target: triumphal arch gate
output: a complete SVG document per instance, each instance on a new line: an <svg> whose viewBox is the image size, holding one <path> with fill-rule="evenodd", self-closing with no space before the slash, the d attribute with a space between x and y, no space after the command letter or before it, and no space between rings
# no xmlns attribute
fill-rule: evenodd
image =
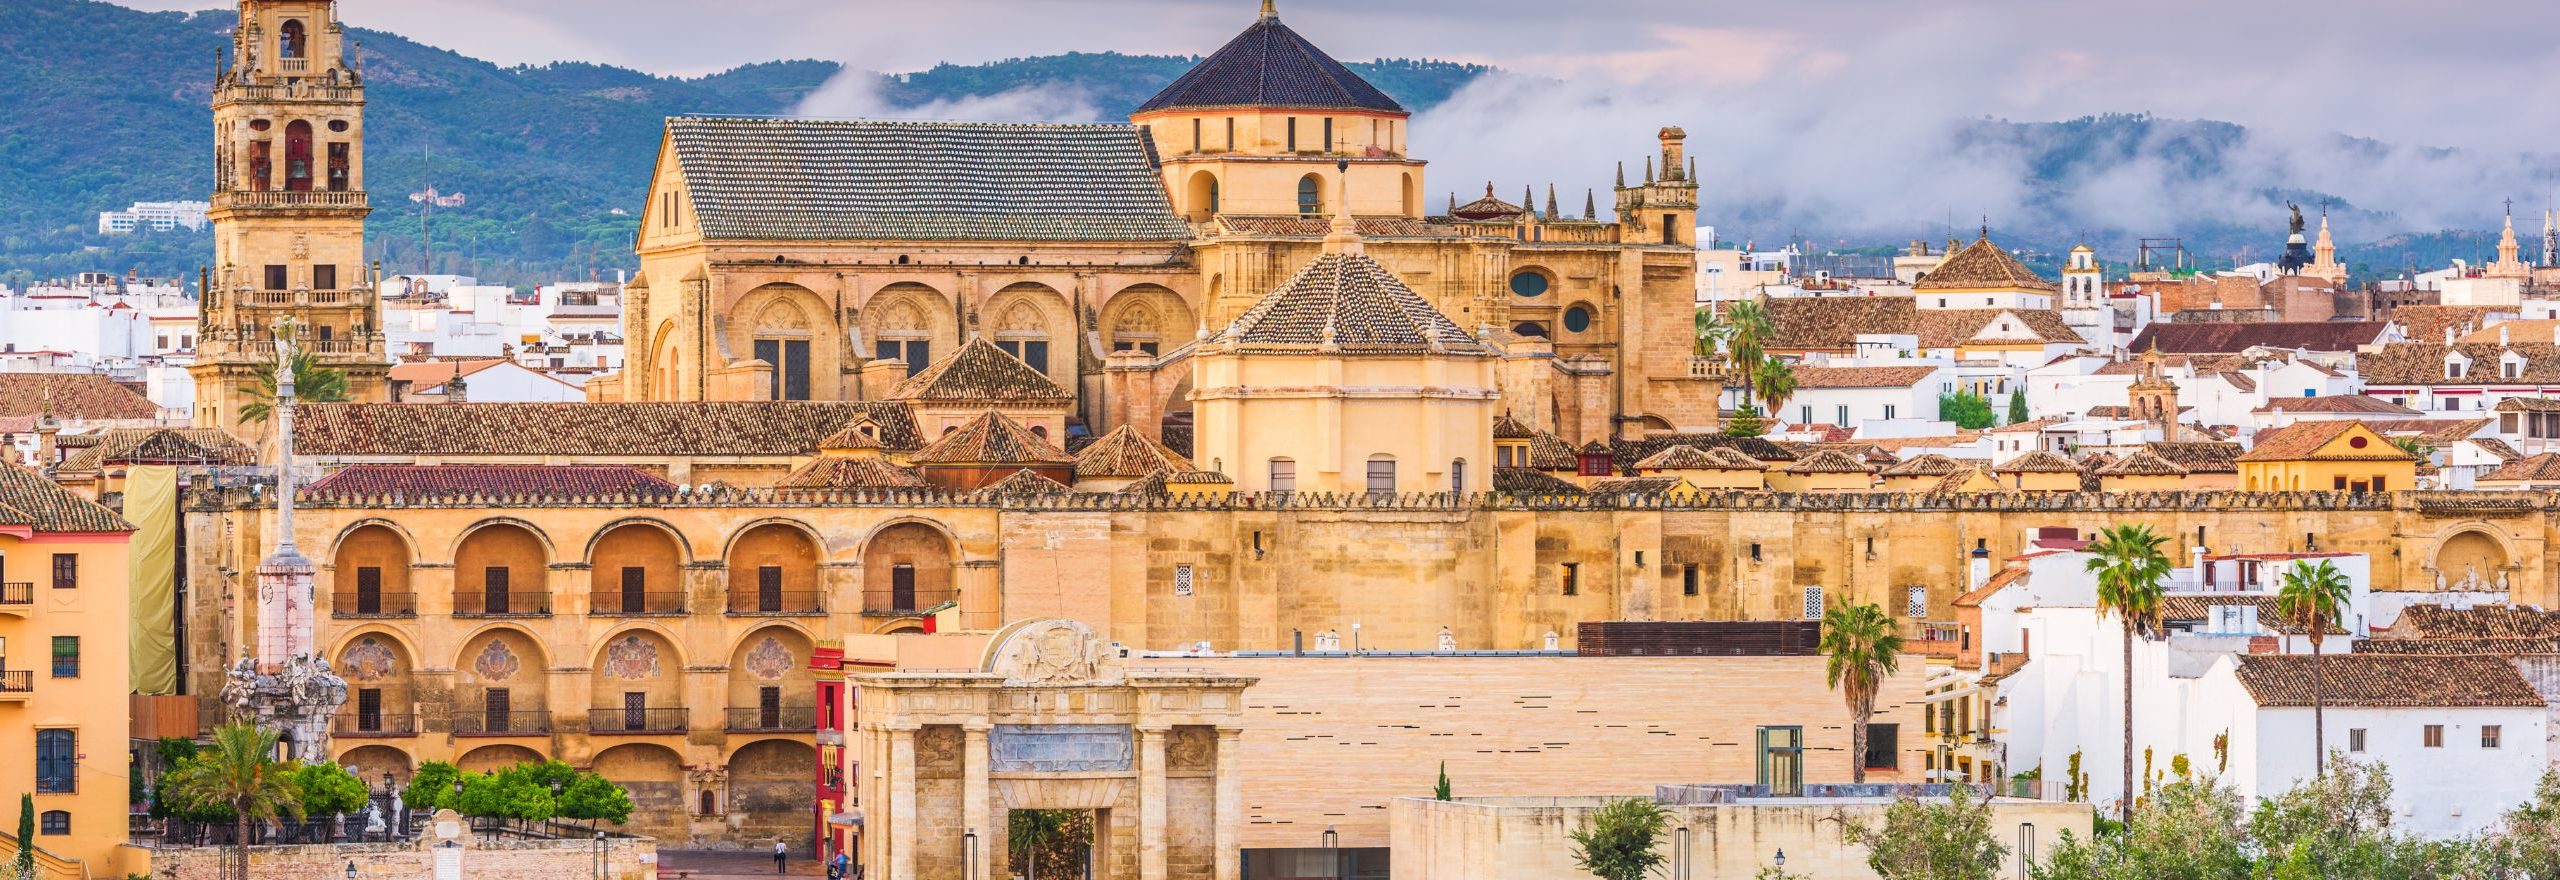
<svg viewBox="0 0 2560 880"><path fill-rule="evenodd" d="M854 676L859 721L854 744L861 761L857 788L864 826L859 852L868 877L890 880L999 880L1016 861L1007 850L1009 822L1040 822L1048 838L1070 835L1069 850L1095 880L1236 880L1242 808L1239 744L1243 692L1256 679L1182 668L1131 666L1087 626L1067 619L1037 619L1013 623L997 633L976 670L912 670Z"/></svg>

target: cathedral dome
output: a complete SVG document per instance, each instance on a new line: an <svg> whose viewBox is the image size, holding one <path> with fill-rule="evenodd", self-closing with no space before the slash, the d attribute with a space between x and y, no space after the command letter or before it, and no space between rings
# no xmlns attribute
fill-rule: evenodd
<svg viewBox="0 0 2560 880"><path fill-rule="evenodd" d="M1250 27L1139 107L1136 114L1176 110L1259 108L1378 112L1402 115L1407 112L1400 104L1280 22L1270 2L1264 5L1262 15Z"/></svg>
<svg viewBox="0 0 2560 880"><path fill-rule="evenodd" d="M1360 253L1328 253L1319 256L1278 289L1255 304L1217 335L1214 341L1250 349L1278 349L1324 347L1350 352L1445 352L1486 353L1486 347L1376 261Z"/></svg>

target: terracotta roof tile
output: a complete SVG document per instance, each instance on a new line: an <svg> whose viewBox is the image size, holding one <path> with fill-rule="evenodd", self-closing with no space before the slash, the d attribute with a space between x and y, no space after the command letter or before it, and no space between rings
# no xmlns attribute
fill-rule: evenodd
<svg viewBox="0 0 2560 880"><path fill-rule="evenodd" d="M2095 472L2102 476L2186 476L2189 471L2147 448L2137 448L2116 461L2098 468Z"/></svg>
<svg viewBox="0 0 2560 880"><path fill-rule="evenodd" d="M2513 319L2487 324L2457 338L2457 342L2498 344L2502 331L2509 342L2534 341L2555 341L2555 334L2560 334L2560 320L2544 319ZM2412 340L2441 341L2441 330L2435 336L2421 336L2412 329L2407 335Z"/></svg>
<svg viewBox="0 0 2560 880"><path fill-rule="evenodd" d="M1318 256L1288 280L1245 311L1213 338L1213 342L1253 349L1312 350L1328 344L1348 353L1448 351L1483 355L1491 350L1366 254L1326 254Z"/></svg>
<svg viewBox="0 0 2560 880"><path fill-rule="evenodd" d="M2500 412L2560 412L2560 399L2540 397L2509 397L2502 400L2493 410Z"/></svg>
<svg viewBox="0 0 2560 880"><path fill-rule="evenodd" d="M1535 468L1511 467L1498 467L1494 469L1493 484L1495 491L1518 494L1551 495L1582 495L1584 490L1578 485Z"/></svg>
<svg viewBox="0 0 2560 880"><path fill-rule="evenodd" d="M1071 488L1052 479L1026 468L1017 471L1004 479L980 489L981 493L1002 496L1046 496L1070 494Z"/></svg>
<svg viewBox="0 0 2560 880"><path fill-rule="evenodd" d="M1784 472L1802 474L1827 473L1872 473L1872 469L1865 463L1845 452L1835 449L1824 449L1815 452L1805 458L1792 462L1781 468Z"/></svg>
<svg viewBox="0 0 2560 880"><path fill-rule="evenodd" d="M910 456L910 460L919 464L953 465L1072 464L1074 459L1014 420L994 410L989 410L949 432Z"/></svg>
<svg viewBox="0 0 2560 880"><path fill-rule="evenodd" d="M2273 461L2292 461L2310 459L2329 460L2416 461L2415 457L2384 440L2371 441L2361 450L2320 452L2322 447L2356 430L2371 431L2353 420L2336 421L2305 421L2287 427L2260 431L2256 436L2252 448L2236 460L2242 462Z"/></svg>
<svg viewBox="0 0 2560 880"><path fill-rule="evenodd" d="M2406 419L2385 419L2364 418L2356 420L2387 436L2417 436L2431 446L2445 446L2468 439L2490 427L2495 421L2489 418L2453 419L2410 418Z"/></svg>
<svg viewBox="0 0 2560 880"><path fill-rule="evenodd" d="M1322 51L1275 17L1258 18L1252 25L1138 107L1136 114L1179 109L1264 108L1367 111L1400 114L1406 112L1396 101Z"/></svg>
<svg viewBox="0 0 2560 880"><path fill-rule="evenodd" d="M1609 447L1614 465L1623 466L1641 461L1674 445L1686 445L1711 453L1717 449L1731 449L1757 461L1766 463L1794 461L1799 457L1785 446L1760 437L1735 437L1722 434L1665 434L1633 439L1623 438L1612 441ZM1536 466L1552 470L1573 469L1577 465L1569 453L1559 466L1549 467L1544 461L1532 461Z"/></svg>
<svg viewBox="0 0 2560 880"><path fill-rule="evenodd" d="M1075 454L1075 475L1078 479L1138 477L1165 470L1184 472L1194 470L1193 464L1170 449L1138 432L1133 426L1124 424L1092 442Z"/></svg>
<svg viewBox="0 0 2560 880"><path fill-rule="evenodd" d="M614 465L417 465L359 464L342 468L300 489L301 495L314 498L348 498L395 495L410 497L468 495L520 496L566 496L655 493L676 494L677 486L663 479L633 467Z"/></svg>
<svg viewBox="0 0 2560 880"><path fill-rule="evenodd" d="M930 484L912 471L875 456L822 455L792 471L774 484L779 489L890 489L925 488Z"/></svg>
<svg viewBox="0 0 2560 880"><path fill-rule="evenodd" d="M2319 657L2320 697L2329 706L2389 708L2543 707L2545 703L2507 660L2486 656L2413 656L2369 654L2350 654ZM2307 707L2313 705L2314 658L2301 655L2243 655L2237 656L2239 680L2260 707Z"/></svg>
<svg viewBox="0 0 2560 880"><path fill-rule="evenodd" d="M2560 346L2549 341L2519 342L2505 346L2489 343L2464 343L2449 347L2439 342L2404 342L2385 345L2378 351L2358 356L2358 368L2370 386L2435 385L2546 385L2560 381ZM2469 368L2461 379L2446 376L2448 356L2457 351L2469 360ZM2522 357L2519 376L2507 377L2502 372L2502 355L2510 351Z"/></svg>
<svg viewBox="0 0 2560 880"><path fill-rule="evenodd" d="M1943 454L1922 454L1882 470L1881 475L1889 477L1942 477L1955 472L1964 466Z"/></svg>
<svg viewBox="0 0 2560 880"><path fill-rule="evenodd" d="M2062 473L2079 474L2080 467L2058 455L2040 450L2032 450L2009 459L1992 468L1994 473Z"/></svg>
<svg viewBox="0 0 2560 880"><path fill-rule="evenodd" d="M2220 441L2155 441L2144 444L2144 448L2185 469L2190 473L2237 473L2236 460L2244 452L2240 444Z"/></svg>
<svg viewBox="0 0 2560 880"><path fill-rule="evenodd" d="M0 525L23 526L39 532L131 532L134 528L114 511L74 494L44 476L11 462L0 460Z"/></svg>
<svg viewBox="0 0 2560 880"><path fill-rule="evenodd" d="M2446 329L2451 328L2459 336L2481 328L2490 315L2501 312L2516 313L2514 307L2427 305L2408 305L2393 308L2389 313L2391 322L2401 325L2407 340L2442 343ZM2494 335L2487 341L2494 343Z"/></svg>
<svg viewBox="0 0 2560 880"><path fill-rule="evenodd" d="M899 401L841 402L768 401L764 402L610 403L313 404L297 407L295 434L298 452L319 456L434 455L603 456L690 455L804 456L857 416L868 416L882 428L881 447L899 452L921 446L911 411Z"/></svg>
<svg viewBox="0 0 2560 880"><path fill-rule="evenodd" d="M1642 477L1599 480L1592 483L1586 490L1587 494L1598 495L1652 495L1673 491L1684 484L1680 477Z"/></svg>
<svg viewBox="0 0 2560 880"><path fill-rule="evenodd" d="M1963 289L2013 289L2051 292L2055 287L2018 261L2013 255L1985 238L1980 238L1949 256L1938 266L1925 273L1912 287L1916 291Z"/></svg>
<svg viewBox="0 0 2560 880"><path fill-rule="evenodd" d="M1933 366L1861 366L1839 367L1797 365L1792 371L1800 389L1847 388L1894 388L1909 387L1926 379L1940 368Z"/></svg>
<svg viewBox="0 0 2560 880"><path fill-rule="evenodd" d="M2176 323L2154 322L2135 338L2127 350L2144 352L2156 350L2164 354L2231 354L2259 347L2328 352L2355 352L2360 346L2374 344L2382 338L2389 324L2381 321L2346 322L2324 322Z"/></svg>
<svg viewBox="0 0 2560 880"><path fill-rule="evenodd" d="M1931 349L1954 348L1977 342L1988 344L2011 343L2080 344L2085 342L2056 311L2048 309L1984 309L1921 310L1910 332L1918 336L1921 347Z"/></svg>
<svg viewBox="0 0 2560 880"><path fill-rule="evenodd" d="M888 395L890 399L941 402L1063 402L1072 400L1072 395L1023 361L1002 350L983 336L971 339L958 350L900 382Z"/></svg>
<svg viewBox="0 0 2560 880"><path fill-rule="evenodd" d="M1911 297L1797 297L1769 299L1765 304L1773 330L1765 347L1774 350L1851 350L1858 334L1912 334L1918 311Z"/></svg>
<svg viewBox="0 0 2560 880"><path fill-rule="evenodd" d="M161 408L143 395L98 373L0 373L0 417L35 416L49 409L57 419L95 421L159 419ZM51 391L49 403L46 392Z"/></svg>
<svg viewBox="0 0 2560 880"><path fill-rule="evenodd" d="M2453 638L2449 639L2373 638L2356 641L2352 647L2356 654L2415 655L2495 655L2503 657L2534 654L2560 654L2560 637L2527 638L2523 637L2501 638Z"/></svg>
<svg viewBox="0 0 2560 880"><path fill-rule="evenodd" d="M1528 439L1537 436L1538 432L1515 418L1507 411L1498 415L1493 424L1493 438L1498 440L1503 439Z"/></svg>
<svg viewBox="0 0 2560 880"><path fill-rule="evenodd" d="M216 428L116 428L87 437L86 447L66 458L56 471L74 473L94 471L105 465L133 464L247 465L256 463L257 455L254 449Z"/></svg>
<svg viewBox="0 0 2560 880"><path fill-rule="evenodd" d="M2419 411L2381 399L2358 394L2310 397L2277 397L2252 411L2259 413L2290 413L2363 414L2381 416L2413 417L2419 415Z"/></svg>
<svg viewBox="0 0 2560 880"><path fill-rule="evenodd" d="M2390 629L2391 638L2444 639L2469 638L2560 638L2560 612L2504 605L2487 605L2459 608L2436 604L2408 605Z"/></svg>
<svg viewBox="0 0 2560 880"><path fill-rule="evenodd" d="M1682 444L1669 447L1636 463L1637 471L1683 469L1704 469L1718 466L1718 462L1707 454L1693 446Z"/></svg>
<svg viewBox="0 0 2560 880"><path fill-rule="evenodd" d="M2560 481L2560 454L2550 453L2542 453L2510 461L2476 479L2483 481Z"/></svg>

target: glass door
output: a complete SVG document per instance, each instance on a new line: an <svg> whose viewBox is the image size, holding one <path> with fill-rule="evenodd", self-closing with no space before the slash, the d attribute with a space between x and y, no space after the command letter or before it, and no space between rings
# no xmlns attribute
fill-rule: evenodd
<svg viewBox="0 0 2560 880"><path fill-rule="evenodd" d="M1794 797L1803 795L1803 736L1801 727L1762 727L1758 729L1757 784L1765 786L1770 797Z"/></svg>

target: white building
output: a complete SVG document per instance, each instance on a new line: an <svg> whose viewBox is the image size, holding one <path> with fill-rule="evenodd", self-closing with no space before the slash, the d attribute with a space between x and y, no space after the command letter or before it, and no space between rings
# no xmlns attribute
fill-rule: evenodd
<svg viewBox="0 0 2560 880"><path fill-rule="evenodd" d="M406 276L386 280L385 287L402 295L385 301L385 335L395 357L410 361L509 358L530 368L558 372L560 379L582 386L585 376L617 369L624 363L624 347L620 334L620 284L607 282L566 283L521 290L510 286L477 284L476 279L453 276Z"/></svg>
<svg viewBox="0 0 2560 880"><path fill-rule="evenodd" d="M580 386L510 360L494 358L470 361L436 361L393 365L388 374L388 389L392 402L418 403L475 402L488 403L577 402L586 399Z"/></svg>
<svg viewBox="0 0 2560 880"><path fill-rule="evenodd" d="M164 232L179 228L200 232L207 226L210 203L201 201L154 201L133 203L127 210L101 212L98 217L99 234L128 234L145 227Z"/></svg>
<svg viewBox="0 0 2560 880"><path fill-rule="evenodd" d="M1869 422L1933 421L1939 418L1939 391L1949 367L1938 364L1925 363L1913 365L1879 366L1832 366L1800 365L1796 367L1797 393L1786 401L1787 420L1798 425L1825 424L1857 430Z"/></svg>

